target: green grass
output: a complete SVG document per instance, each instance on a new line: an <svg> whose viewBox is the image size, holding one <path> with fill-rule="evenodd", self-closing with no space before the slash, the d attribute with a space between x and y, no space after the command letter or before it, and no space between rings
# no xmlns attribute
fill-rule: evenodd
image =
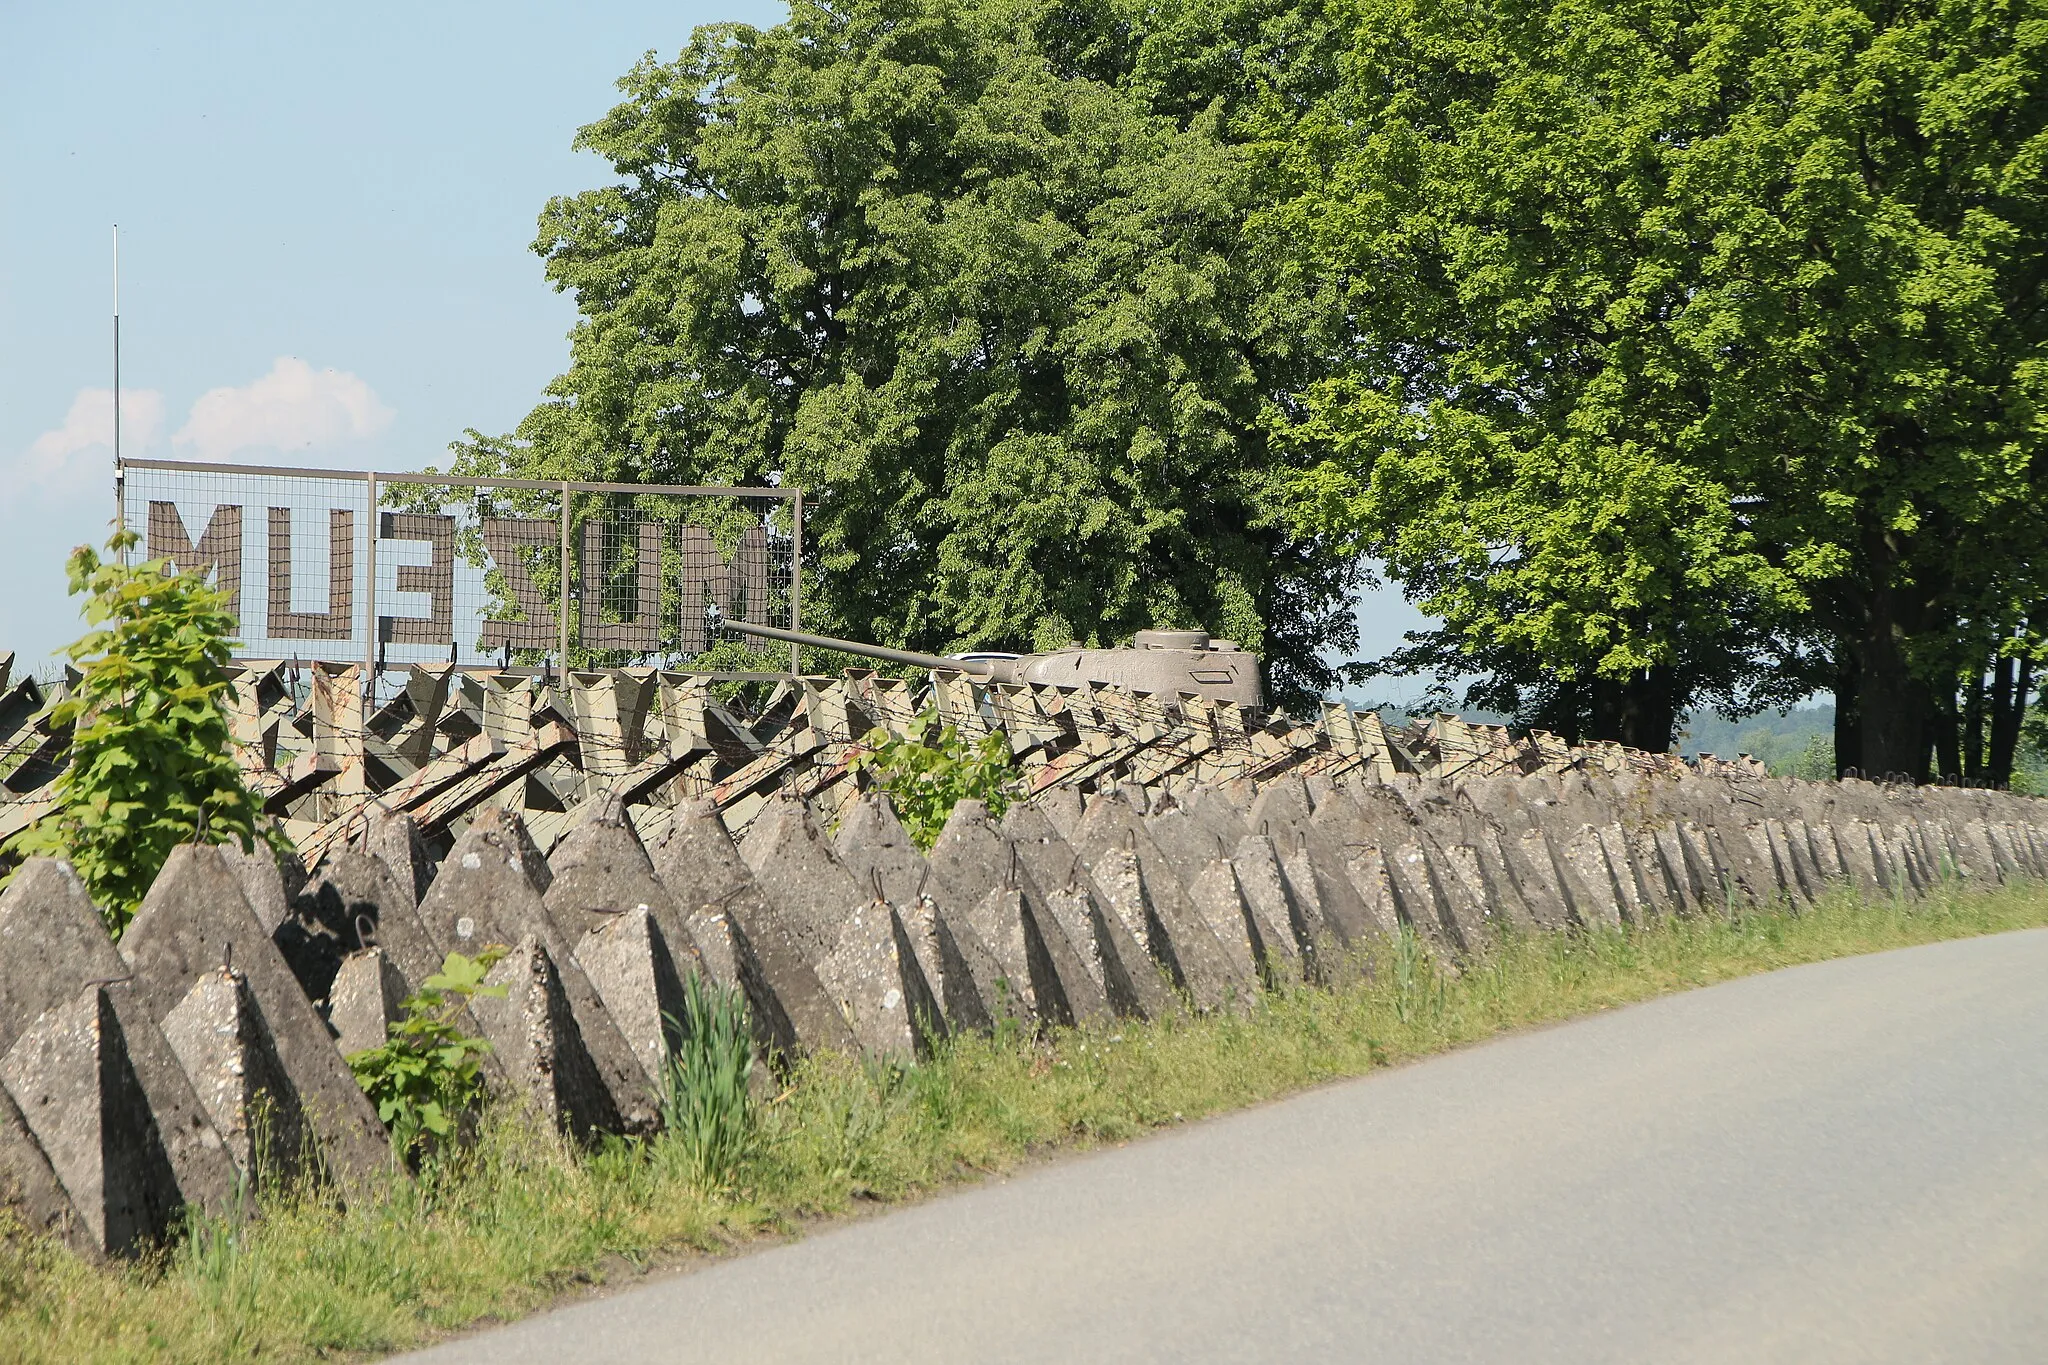
<svg viewBox="0 0 2048 1365"><path fill-rule="evenodd" d="M722 1253L763 1234L786 1233L866 1199L902 1201L1062 1148L1108 1143L1521 1028L1780 967L1939 940L2048 924L2048 886L1944 892L1914 903L1859 903L1845 894L1809 911L1661 923L1638 931L1507 939L1454 975L1412 941L1384 946L1369 978L1333 991L1303 990L1265 997L1250 1014L1062 1033L1041 1043L1011 1035L957 1042L930 1065L902 1069L830 1057L812 1063L760 1113L754 1145L727 1188L702 1190L681 1147L661 1140L578 1153L512 1111L488 1115L480 1146L460 1165L340 1209L313 1197L275 1204L249 1227L201 1226L153 1265L98 1270L41 1241L0 1235L0 1359L12 1361L307 1359L402 1348L448 1329L534 1310L579 1285L693 1251Z"/></svg>

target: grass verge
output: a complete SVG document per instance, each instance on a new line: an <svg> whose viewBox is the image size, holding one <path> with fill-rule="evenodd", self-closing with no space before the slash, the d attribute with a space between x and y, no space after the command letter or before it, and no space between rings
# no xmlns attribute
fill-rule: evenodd
<svg viewBox="0 0 2048 1365"><path fill-rule="evenodd" d="M1798 915L1778 910L1612 932L1506 938L1453 975L1411 940L1384 946L1369 978L1333 991L1305 989L1266 996L1249 1015L1066 1032L1037 1042L1012 1035L959 1040L930 1064L908 1069L827 1056L809 1064L761 1114L754 1145L732 1186L703 1190L677 1147L661 1139L577 1152L510 1109L488 1115L480 1144L460 1162L341 1210L315 1197L281 1200L244 1228L201 1224L153 1264L100 1270L42 1241L0 1233L0 1359L20 1362L294 1360L389 1351L483 1319L516 1317L577 1286L692 1249L712 1253L848 1209L856 1199L899 1200L1007 1168L1048 1149L1107 1143L1525 1027L1780 967L1946 939L2048 925L2048 885L1943 891L1917 902L1862 902L1844 893Z"/></svg>

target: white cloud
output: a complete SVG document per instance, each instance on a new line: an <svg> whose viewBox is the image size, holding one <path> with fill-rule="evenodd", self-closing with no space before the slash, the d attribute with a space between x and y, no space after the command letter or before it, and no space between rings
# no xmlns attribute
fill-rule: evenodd
<svg viewBox="0 0 2048 1365"><path fill-rule="evenodd" d="M300 358L279 356L269 372L246 386L213 388L193 404L186 423L172 438L175 444L192 447L203 458L222 460L244 449L259 448L283 452L308 450L372 436L387 427L395 415L363 380L351 373L330 368L315 370Z"/></svg>
<svg viewBox="0 0 2048 1365"><path fill-rule="evenodd" d="M103 474L110 481L114 406L111 388L85 388L77 393L61 426L38 435L19 464L26 484L49 488L68 488ZM154 390L126 390L121 397L124 454L139 454L158 438L164 423L165 405L162 393Z"/></svg>

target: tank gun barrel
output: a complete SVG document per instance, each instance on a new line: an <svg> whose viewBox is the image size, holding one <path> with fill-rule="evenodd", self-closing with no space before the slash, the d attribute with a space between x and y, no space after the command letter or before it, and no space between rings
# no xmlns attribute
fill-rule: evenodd
<svg viewBox="0 0 2048 1365"><path fill-rule="evenodd" d="M717 606L707 608L707 622L713 631L726 630L778 641L853 654L892 663L960 673L982 681L997 681L995 665L989 661L953 659L726 618Z"/></svg>

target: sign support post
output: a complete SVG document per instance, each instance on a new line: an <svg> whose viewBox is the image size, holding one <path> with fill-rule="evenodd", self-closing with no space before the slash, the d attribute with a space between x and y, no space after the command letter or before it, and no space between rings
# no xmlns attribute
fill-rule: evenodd
<svg viewBox="0 0 2048 1365"><path fill-rule="evenodd" d="M364 471L367 499L366 571L365 577L366 635L363 689L366 714L374 709L378 671L379 627L376 604L377 574L377 546L379 538L378 507L379 500L378 479L375 471Z"/></svg>
<svg viewBox="0 0 2048 1365"><path fill-rule="evenodd" d="M559 562L559 652L561 678L566 681L569 647L569 601L571 565L571 511L570 506L571 486L569 481L565 480L560 483L561 496Z"/></svg>
<svg viewBox="0 0 2048 1365"><path fill-rule="evenodd" d="M792 552L789 595L790 609L790 630L800 630L800 612L804 506L803 492L800 488L795 490L793 499ZM790 665L792 677L801 677L800 646L792 642L790 649Z"/></svg>

